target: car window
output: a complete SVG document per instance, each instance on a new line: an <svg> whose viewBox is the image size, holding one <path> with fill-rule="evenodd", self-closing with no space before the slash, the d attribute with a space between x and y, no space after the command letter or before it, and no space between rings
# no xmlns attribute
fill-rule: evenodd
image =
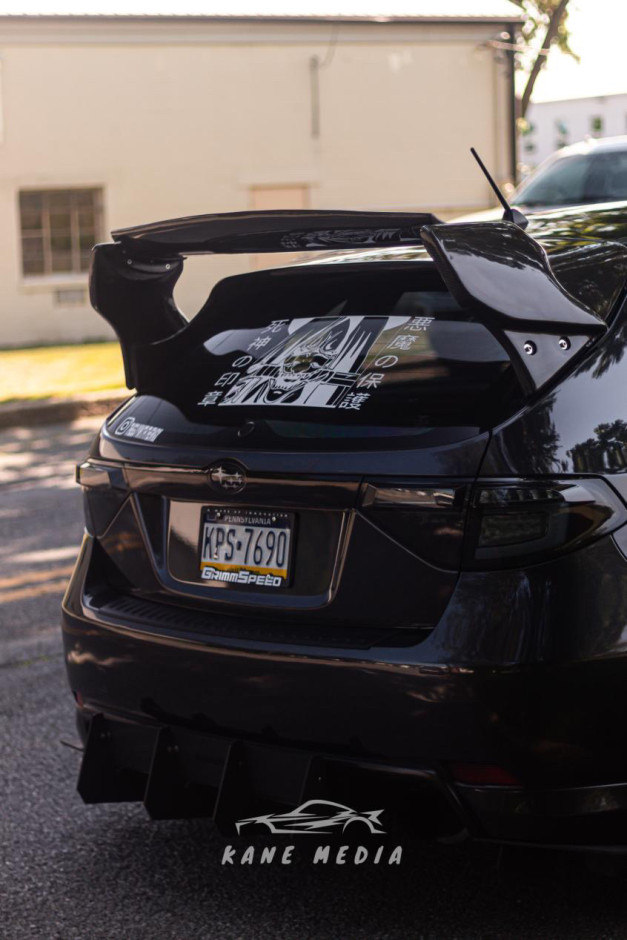
<svg viewBox="0 0 627 940"><path fill-rule="evenodd" d="M518 204L531 207L536 206L557 206L567 204L577 204L586 201L586 185L588 173L590 169L590 157L586 155L575 155L557 159L555 163L520 187L514 201Z"/></svg>
<svg viewBox="0 0 627 940"><path fill-rule="evenodd" d="M319 276L281 278L272 283L257 281L251 275L231 279L228 298L198 316L205 321L196 331L197 339L179 358L173 371L163 376L158 390L185 411L193 420L216 426L264 419L277 435L343 437L369 425L369 436L385 436L387 429L446 425L481 426L484 412L493 408L511 368L506 351L483 324L473 321L463 312L439 279L415 286L388 276L370 279L355 275L341 278L334 287L320 271Z"/></svg>
<svg viewBox="0 0 627 940"><path fill-rule="evenodd" d="M581 155L559 158L556 162L521 186L516 195L515 202L528 207L543 206L577 205L589 203L619 201L627 199L627 151L614 151L603 153Z"/></svg>
<svg viewBox="0 0 627 940"><path fill-rule="evenodd" d="M612 152L593 155L590 162L590 167L585 187L585 202L621 201L627 198L627 151L614 151Z"/></svg>

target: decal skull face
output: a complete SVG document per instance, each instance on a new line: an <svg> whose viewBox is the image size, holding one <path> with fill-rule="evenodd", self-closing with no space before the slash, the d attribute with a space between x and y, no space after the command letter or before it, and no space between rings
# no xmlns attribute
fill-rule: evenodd
<svg viewBox="0 0 627 940"><path fill-rule="evenodd" d="M277 373L274 377L274 388L277 392L284 391L293 391L298 388L304 387L306 383L322 381L329 376L334 360L338 353L338 342L342 337L345 331L329 328L292 347L288 355L277 363L278 367Z"/></svg>
<svg viewBox="0 0 627 940"><path fill-rule="evenodd" d="M309 323L251 366L224 398L223 404L266 403L300 404L309 396L321 391L328 384L334 390L352 383L354 376L348 377L358 361L366 352L376 335L376 331L358 326L347 316L328 323Z"/></svg>

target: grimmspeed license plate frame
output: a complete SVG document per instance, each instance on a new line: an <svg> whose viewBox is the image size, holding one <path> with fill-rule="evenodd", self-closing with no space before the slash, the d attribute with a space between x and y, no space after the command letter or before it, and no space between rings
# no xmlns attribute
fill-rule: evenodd
<svg viewBox="0 0 627 940"><path fill-rule="evenodd" d="M248 586L264 588L285 588L290 584L295 527L295 514L273 510L206 507L201 516L199 560L201 580L208 582L219 582L229 586Z"/></svg>

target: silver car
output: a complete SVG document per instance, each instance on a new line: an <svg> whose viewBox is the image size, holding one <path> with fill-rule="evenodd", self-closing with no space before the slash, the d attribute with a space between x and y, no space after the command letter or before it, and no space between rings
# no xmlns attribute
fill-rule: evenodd
<svg viewBox="0 0 627 940"><path fill-rule="evenodd" d="M538 168L525 179L509 197L510 204L515 206L527 214L546 211L563 207L621 202L627 201L627 135L603 139L589 139L558 150L540 164ZM485 221L499 219L503 210L499 207L463 216L454 221Z"/></svg>

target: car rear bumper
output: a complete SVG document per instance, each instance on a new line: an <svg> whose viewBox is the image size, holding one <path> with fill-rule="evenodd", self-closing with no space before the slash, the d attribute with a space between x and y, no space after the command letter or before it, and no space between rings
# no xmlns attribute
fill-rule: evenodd
<svg viewBox="0 0 627 940"><path fill-rule="evenodd" d="M237 821L254 815L293 808L310 799L331 800L364 809L383 809L382 820L389 835L453 843L472 838L480 841L568 849L627 852L627 784L536 790L494 786L474 787L453 783L441 766L424 764L407 766L247 741L236 738L114 716L79 709L78 725L85 747L77 788L85 803L116 802L142 802L152 819L212 817L225 836L254 836L251 825L239 834Z"/></svg>
<svg viewBox="0 0 627 940"><path fill-rule="evenodd" d="M624 731L616 716L623 713L625 687L622 659L550 667L538 663L502 664L439 662L431 644L347 648L264 642L196 630L192 611L187 631L168 621L167 604L160 621L148 615L152 607L130 597L117 607L97 600L84 576L89 562L84 552L64 601L63 628L69 682L79 706L79 725L86 746L79 788L86 802L142 800L153 817L208 815L233 834L236 819L297 805L305 798L328 798L362 810L381 807L396 815L400 832L449 840L469 835L477 839L558 846L622 848L627 845L627 780ZM504 768L520 786L471 785L454 769L460 764Z"/></svg>
<svg viewBox="0 0 627 940"><path fill-rule="evenodd" d="M390 764L291 747L278 746L160 724L134 722L124 718L79 709L77 726L86 745L77 788L86 803L142 801L152 818L212 817L225 834L235 835L237 821L259 813L295 807L310 799L333 800L365 807L373 801L384 810L387 824L398 830L404 826L416 835L454 840L466 837L466 813L452 789L446 786L437 770L429 766L396 767Z"/></svg>

